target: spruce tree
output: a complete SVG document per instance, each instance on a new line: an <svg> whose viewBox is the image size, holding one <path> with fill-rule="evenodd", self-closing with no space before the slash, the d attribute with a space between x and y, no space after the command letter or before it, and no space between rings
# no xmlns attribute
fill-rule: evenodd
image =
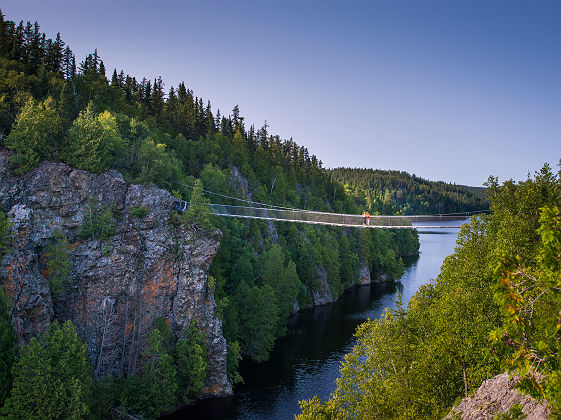
<svg viewBox="0 0 561 420"><path fill-rule="evenodd" d="M6 297L5 299L3 288L0 287L0 407L3 406L11 388L13 376L12 375L12 366L15 358L16 340L16 336L13 330L8 310L8 303Z"/></svg>
<svg viewBox="0 0 561 420"><path fill-rule="evenodd" d="M182 216L182 223L189 224L199 227L206 231L211 231L213 228L213 224L211 220L211 215L209 207L207 205L209 202L204 196L203 186L200 180L196 180L194 184L188 209Z"/></svg>
<svg viewBox="0 0 561 420"><path fill-rule="evenodd" d="M21 174L33 169L41 160L50 157L51 153L59 148L62 138L63 127L59 112L53 99L49 97L45 101L38 103L31 99L27 102L16 119L15 126L5 142L6 147L16 152L13 161L17 165L16 173Z"/></svg>
<svg viewBox="0 0 561 420"><path fill-rule="evenodd" d="M13 370L14 377L11 395L6 404L9 414L15 418L32 419L82 418L88 414L92 389L92 377L91 366L87 357L86 346L78 337L74 326L70 320L61 325L56 321L49 325L40 338L34 338L22 349Z"/></svg>

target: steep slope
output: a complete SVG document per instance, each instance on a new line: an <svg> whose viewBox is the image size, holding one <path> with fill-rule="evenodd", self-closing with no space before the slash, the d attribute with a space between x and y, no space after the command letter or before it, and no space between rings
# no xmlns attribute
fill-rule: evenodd
<svg viewBox="0 0 561 420"><path fill-rule="evenodd" d="M363 206L381 214L432 214L477 211L488 209L489 203L486 198L484 188L459 185L437 181L430 181L402 171L392 171L373 169L351 168L335 168L330 171L333 180L338 181L362 201Z"/></svg>
<svg viewBox="0 0 561 420"><path fill-rule="evenodd" d="M193 321L204 331L209 350L209 369L204 391L207 395L230 395L232 391L226 376L226 342L222 335L222 322L217 318L213 285L209 284L207 272L219 245L220 231L208 236L173 222L173 197L167 192L155 187L126 184L121 174L111 171L98 175L71 168L64 164L43 162L34 170L21 177L14 176L7 163L8 153L2 149L0 153L0 204L6 211L13 224L13 248L6 256L0 269L0 283L12 301L12 322L22 344L42 332L52 319L72 320L80 336L88 346L88 352L98 378L111 374L137 373L142 367L146 339L157 317L163 317L177 337ZM71 282L57 298L53 297L48 284L48 245L54 243L57 230L70 242ZM104 210L111 215L107 228L111 234L84 237L82 228Z"/></svg>

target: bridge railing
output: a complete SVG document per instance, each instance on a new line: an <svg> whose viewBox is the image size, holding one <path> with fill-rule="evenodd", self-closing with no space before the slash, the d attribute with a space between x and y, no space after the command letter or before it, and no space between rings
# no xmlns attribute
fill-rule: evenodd
<svg viewBox="0 0 561 420"><path fill-rule="evenodd" d="M362 215L344 214L292 209L279 209L243 206L216 204L205 204L213 215L242 218L261 219L279 221L287 221L314 224L319 224L339 226L364 226L364 219ZM370 216L368 226L375 227L411 227L411 223L410 219L404 216ZM178 211L185 211L188 207L189 203L181 200L177 200L175 206Z"/></svg>

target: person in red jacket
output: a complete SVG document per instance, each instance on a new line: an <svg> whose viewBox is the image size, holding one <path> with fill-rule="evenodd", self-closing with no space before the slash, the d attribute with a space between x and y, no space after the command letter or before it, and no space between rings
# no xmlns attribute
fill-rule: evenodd
<svg viewBox="0 0 561 420"><path fill-rule="evenodd" d="M368 212L365 213L366 225L369 225L370 217L370 213Z"/></svg>

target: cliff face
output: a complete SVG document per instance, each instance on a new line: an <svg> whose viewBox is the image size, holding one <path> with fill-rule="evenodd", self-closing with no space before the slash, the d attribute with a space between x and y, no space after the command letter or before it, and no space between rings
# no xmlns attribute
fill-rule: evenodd
<svg viewBox="0 0 561 420"><path fill-rule="evenodd" d="M517 382L515 378L509 379L508 373L503 373L484 382L473 396L464 399L452 409L451 413L444 418L446 419L479 420L492 419L501 414L507 414L514 406L518 406L526 416L525 419L530 420L540 420L549 418L550 413L546 402L539 402L528 396L522 394L515 389Z"/></svg>
<svg viewBox="0 0 561 420"><path fill-rule="evenodd" d="M86 342L97 378L109 374L126 374L139 371L143 365L142 354L155 317L163 317L177 336L194 320L204 332L209 350L210 367L203 393L214 396L230 395L232 390L226 376L226 343L222 335L222 322L217 318L212 286L208 281L208 269L219 245L219 231L212 235L201 234L186 227L171 223L170 216L173 206L173 198L168 192L152 187L126 184L121 174L114 171L98 175L71 168L63 164L46 162L22 177L15 177L7 165L8 153L0 149L0 204L12 220L13 249L5 258L0 269L0 282L12 300L11 318L21 343L42 332L52 319L73 321L81 338ZM61 230L71 244L72 282L57 299L51 298L45 267L45 249L53 240L53 233ZM85 221L101 206L109 206L112 210L115 233L108 241L91 238L82 240L78 234ZM141 206L147 210L145 216L135 217L131 212L132 206Z"/></svg>

